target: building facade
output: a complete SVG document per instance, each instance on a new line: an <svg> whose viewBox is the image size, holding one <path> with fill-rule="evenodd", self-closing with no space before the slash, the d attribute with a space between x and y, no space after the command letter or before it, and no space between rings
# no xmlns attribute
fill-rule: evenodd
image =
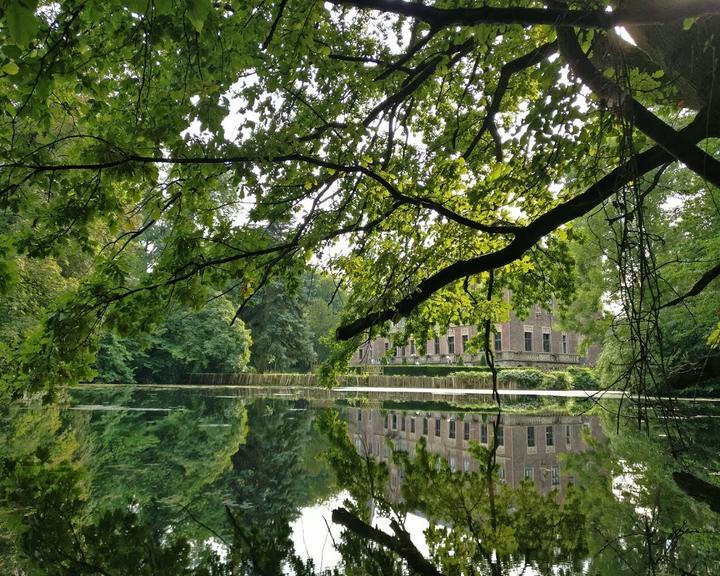
<svg viewBox="0 0 720 576"><path fill-rule="evenodd" d="M588 447L587 437L603 438L598 417L583 416L503 415L498 423L492 415L430 411L407 412L365 408L347 408L348 434L358 453L387 463L390 474L390 491L398 491L402 481L402 470L392 462L390 444L393 449L414 454L416 446L421 437L425 438L428 452L445 460L452 471L477 472L483 464L475 459L469 449L471 440L487 446L497 437L496 461L499 479L514 488L525 479L531 480L540 493L547 494L556 489L561 498L574 478L564 470L559 454L584 452Z"/></svg>
<svg viewBox="0 0 720 576"><path fill-rule="evenodd" d="M584 355L580 353L582 336L572 331L558 330L553 312L536 305L532 305L527 319L520 319L511 311L509 321L495 324L495 333L491 336L496 366L501 367L535 366L540 368L557 369L573 366L594 364L600 349L593 344ZM484 353L476 345L474 351L470 347L471 340L479 334L476 326L466 325L462 326L452 326L444 333L421 344L411 340L404 346L394 346L390 338L378 338L363 344L352 358L352 365L393 364L456 364L475 365L484 363Z"/></svg>

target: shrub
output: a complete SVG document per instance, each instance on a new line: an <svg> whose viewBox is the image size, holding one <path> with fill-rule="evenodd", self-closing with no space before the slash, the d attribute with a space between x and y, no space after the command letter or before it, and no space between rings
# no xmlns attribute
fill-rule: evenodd
<svg viewBox="0 0 720 576"><path fill-rule="evenodd" d="M584 367L572 367L567 370L572 380L572 387L577 390L595 390L599 389L599 381L592 369Z"/></svg>
<svg viewBox="0 0 720 576"><path fill-rule="evenodd" d="M391 365L383 366L383 375L426 376L431 377L446 376L459 372L456 365L409 365ZM463 366L462 371L463 375L483 373L489 373L489 367L471 366Z"/></svg>
<svg viewBox="0 0 720 576"><path fill-rule="evenodd" d="M514 381L518 389L538 389L542 387L544 375L540 370L532 368L528 368L526 369L521 369L503 370L499 375L499 383L504 384Z"/></svg>
<svg viewBox="0 0 720 576"><path fill-rule="evenodd" d="M562 372L556 371L544 374L543 377L542 388L548 390L571 390L573 385L568 373L563 371Z"/></svg>

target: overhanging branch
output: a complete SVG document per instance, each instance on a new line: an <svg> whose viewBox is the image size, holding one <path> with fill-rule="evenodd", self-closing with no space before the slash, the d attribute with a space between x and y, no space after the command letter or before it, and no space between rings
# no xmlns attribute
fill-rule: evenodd
<svg viewBox="0 0 720 576"><path fill-rule="evenodd" d="M698 295L714 280L720 276L720 262L715 267L703 274L699 280L694 284L690 290L674 299L660 306L661 309L678 305L687 299Z"/></svg>
<svg viewBox="0 0 720 576"><path fill-rule="evenodd" d="M463 8L439 8L418 3L401 0L330 0L333 4L373 10L385 13L390 13L423 21L435 28L444 28L454 26L475 26L481 24L504 24L565 26L592 29L611 29L616 26L629 25L641 26L662 24L670 20L713 14L720 14L720 4L713 0L686 0L682 2L671 2L659 3L652 10L644 6L640 9L632 7L632 3L612 12L606 12L602 10L571 10L559 8L525 8L521 7L499 8L493 7Z"/></svg>
<svg viewBox="0 0 720 576"><path fill-rule="evenodd" d="M410 295L400 300L392 307L372 312L338 328L335 334L339 340L347 340L369 328L398 317L406 316L440 289L467 276L500 268L520 258L543 237L565 224L585 214L611 196L617 188L631 181L636 175L644 174L674 159L662 146L656 145L637 155L616 168L579 195L555 207L515 233L514 239L505 247L497 251L471 259L456 262L440 270L419 283ZM679 133L683 140L697 142L706 135L706 113L700 113L693 122Z"/></svg>
<svg viewBox="0 0 720 576"><path fill-rule="evenodd" d="M573 31L567 28L557 28L559 51L575 74L597 95L611 102L613 110L620 115L693 171L716 186L720 187L720 162L697 146L695 142L685 137L682 132L677 131L651 112L630 95L624 92L622 88L604 76L592 63L582 50ZM712 130L716 131L718 126L713 126Z"/></svg>
<svg viewBox="0 0 720 576"><path fill-rule="evenodd" d="M332 511L332 521L345 527L362 538L368 539L396 553L406 561L411 572L425 576L443 576L417 549L411 541L408 534L401 529L394 521L391 525L396 533L394 537L366 523L343 507Z"/></svg>

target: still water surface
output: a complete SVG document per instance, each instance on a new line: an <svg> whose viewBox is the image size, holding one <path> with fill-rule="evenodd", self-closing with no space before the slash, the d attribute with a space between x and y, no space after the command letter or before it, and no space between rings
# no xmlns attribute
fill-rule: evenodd
<svg viewBox="0 0 720 576"><path fill-rule="evenodd" d="M720 574L718 514L697 498L685 494L673 479L673 472L688 471L712 481L719 455L716 413L688 408L672 428L655 421L647 433L640 433L617 405L559 407L534 398L525 410L509 403L503 413L423 403L316 402L302 399L252 398L214 388L161 389L108 387L75 389L63 407L17 405L3 408L0 444L0 571L4 574L261 574L684 574Z"/></svg>

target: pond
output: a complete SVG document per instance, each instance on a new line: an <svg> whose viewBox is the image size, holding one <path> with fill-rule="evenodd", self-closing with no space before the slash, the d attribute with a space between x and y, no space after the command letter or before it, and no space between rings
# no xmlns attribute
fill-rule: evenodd
<svg viewBox="0 0 720 576"><path fill-rule="evenodd" d="M632 407L609 399L600 404L535 398L505 402L502 410L417 400L373 400L363 396L334 400L326 394L302 398L296 393L205 387L90 387L73 389L61 405L18 404L0 408L0 574L320 575L333 574L720 574L720 515L711 494L701 488L718 470L718 412L713 405L680 405L671 417L651 417L638 428Z"/></svg>

